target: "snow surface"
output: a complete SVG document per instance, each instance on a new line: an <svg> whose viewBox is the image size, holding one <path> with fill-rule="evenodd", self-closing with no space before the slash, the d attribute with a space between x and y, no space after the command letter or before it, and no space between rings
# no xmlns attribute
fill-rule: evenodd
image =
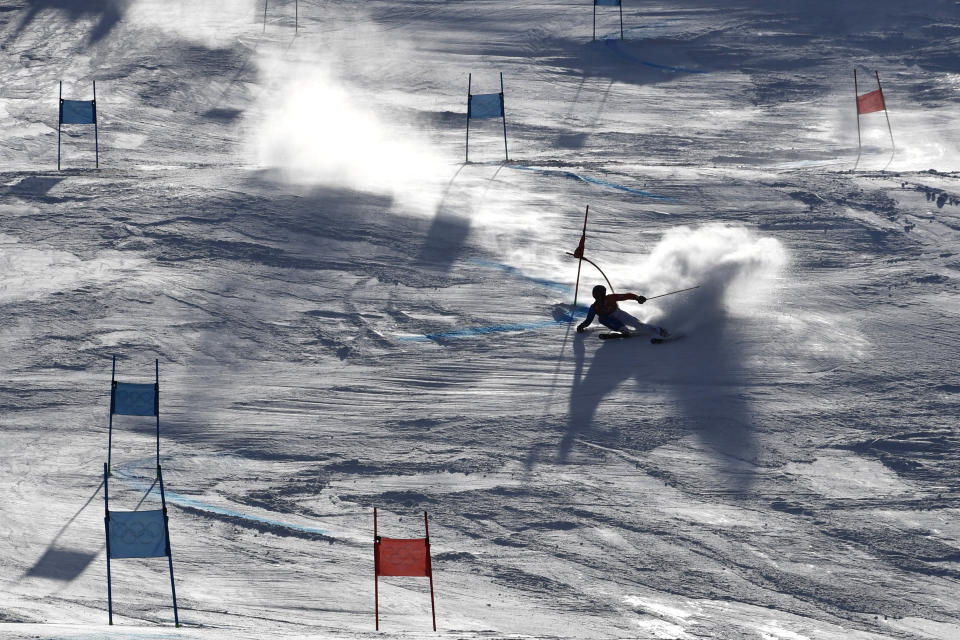
<svg viewBox="0 0 960 640"><path fill-rule="evenodd" d="M623 42L613 8L598 7L598 42L592 42L588 0L313 0L268 2L266 26L260 0L8 0L0 5L0 172L0 434L0 638L88 639L380 638L373 630L372 507L379 506L382 535L422 536L422 511L430 511L439 636L455 638L701 638L793 640L960 637L960 500L958 240L960 236L960 5L950 0L625 2ZM113 565L114 627L107 626L101 469L106 457L110 359L116 353L120 381L151 382L154 358L160 360L163 463L182 629L173 628L166 560L118 560ZM584 206L591 206L586 251L620 290L653 295L700 284L697 290L623 308L687 336L668 345L599 340L568 322ZM153 423L147 418L116 418L110 500L118 508L152 508ZM432 636L426 580L381 580L381 635L398 639ZM64 99L89 99L97 81L101 168L95 171L90 127L64 126L62 171L56 171L56 100L61 79ZM500 121L472 122L469 165L463 163L467 74L476 93L496 92L503 72L510 163L504 163ZM879 70L897 148L893 159L883 112L862 116L864 152L857 171L853 68L865 93ZM601 279L585 264L579 300Z"/></svg>

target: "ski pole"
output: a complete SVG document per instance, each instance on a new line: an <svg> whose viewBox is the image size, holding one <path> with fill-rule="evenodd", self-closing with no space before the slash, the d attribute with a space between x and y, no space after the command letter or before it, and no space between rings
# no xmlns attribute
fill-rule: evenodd
<svg viewBox="0 0 960 640"><path fill-rule="evenodd" d="M688 288L662 294L655 296L650 297L646 297L646 300L649 300L661 297L663 297L683 292L688 291L695 289L700 288L700 285L699 285Z"/></svg>

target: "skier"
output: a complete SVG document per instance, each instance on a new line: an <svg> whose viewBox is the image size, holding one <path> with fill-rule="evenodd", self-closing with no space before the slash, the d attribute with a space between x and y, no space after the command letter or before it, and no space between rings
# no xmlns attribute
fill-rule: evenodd
<svg viewBox="0 0 960 640"><path fill-rule="evenodd" d="M595 316L605 326L626 336L636 335L636 332L645 331L657 338L666 338L670 336L669 332L663 328L644 323L619 308L616 302L626 300L635 300L642 305L647 299L635 293L613 294L607 294L604 285L598 285L593 288L594 303L590 306L588 314L585 320L577 326L577 332L581 333L591 324Z"/></svg>

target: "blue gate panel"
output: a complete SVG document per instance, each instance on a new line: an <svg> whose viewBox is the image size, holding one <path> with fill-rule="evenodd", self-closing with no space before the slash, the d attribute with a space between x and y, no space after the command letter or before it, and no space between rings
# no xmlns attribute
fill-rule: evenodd
<svg viewBox="0 0 960 640"><path fill-rule="evenodd" d="M146 384L117 382L113 394L113 400L112 413L123 415L152 416L157 415L157 390L155 384L150 383Z"/></svg>
<svg viewBox="0 0 960 640"><path fill-rule="evenodd" d="M484 118L496 118L503 117L504 113L502 96L498 93L493 93L489 94L480 94L470 96L468 110L469 117L473 119Z"/></svg>
<svg viewBox="0 0 960 640"><path fill-rule="evenodd" d="M163 511L159 510L109 513L109 546L111 558L143 558L167 556L167 547L166 530Z"/></svg>
<svg viewBox="0 0 960 640"><path fill-rule="evenodd" d="M63 100L61 104L61 124L95 124L95 107L93 101Z"/></svg>

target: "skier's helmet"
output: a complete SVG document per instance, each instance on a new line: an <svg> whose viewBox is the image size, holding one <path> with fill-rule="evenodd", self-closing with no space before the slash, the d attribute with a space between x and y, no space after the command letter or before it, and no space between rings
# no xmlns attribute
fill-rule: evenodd
<svg viewBox="0 0 960 640"><path fill-rule="evenodd" d="M592 289L592 294L595 300L601 300L605 298L606 294L606 288L602 285L597 285Z"/></svg>

